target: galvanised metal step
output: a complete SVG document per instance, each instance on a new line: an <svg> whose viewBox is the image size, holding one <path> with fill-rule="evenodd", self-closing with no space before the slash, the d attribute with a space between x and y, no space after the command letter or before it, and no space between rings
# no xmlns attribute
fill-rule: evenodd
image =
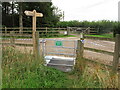
<svg viewBox="0 0 120 90"><path fill-rule="evenodd" d="M47 66L54 68L55 68L64 72L68 72L73 70L75 63L75 58L71 57L73 58L69 57L65 57L57 56L45 56L46 63L46 67Z"/></svg>
<svg viewBox="0 0 120 90"><path fill-rule="evenodd" d="M63 65L61 64L68 65L74 65L74 60L70 60L58 59L53 59L55 58L51 59L49 63L58 64Z"/></svg>

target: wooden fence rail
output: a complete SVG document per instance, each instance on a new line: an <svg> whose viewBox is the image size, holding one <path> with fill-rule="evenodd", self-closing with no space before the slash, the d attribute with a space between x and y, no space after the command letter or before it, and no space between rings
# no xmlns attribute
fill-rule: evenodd
<svg viewBox="0 0 120 90"><path fill-rule="evenodd" d="M95 28L92 28L88 27L90 28L78 27L72 27L71 28L77 28L72 30L70 28L70 27L69 27L65 28L60 28L59 26L59 28L45 27L37 27L36 30L46 30L44 31L49 32L49 30L55 31L53 30L57 31L55 30L62 31L67 31L67 35L70 35L70 33L77 30L77 33L79 33L79 30L76 29L79 28L84 31L86 31L84 33L88 32L87 33L87 34L91 34L94 33L94 34L98 32L98 31L95 30ZM4 30L1 32L5 32L6 33L10 31L10 30L13 31L18 30L19 33L21 33L20 29L22 28L19 27L0 27L0 29ZM25 30L31 30L32 33L32 27L23 27L22 29L24 30L21 32L25 32Z"/></svg>
<svg viewBox="0 0 120 90"><path fill-rule="evenodd" d="M56 31L56 29L61 30L66 30L68 28L56 28L44 27L38 27L35 29L42 29L46 30L47 28L47 30L51 29L55 29ZM4 27L0 28L1 29L6 30L11 29L16 30L14 29L18 30L21 28L17 27L5 27L3 28ZM32 31L32 27L23 27L23 29L31 29Z"/></svg>

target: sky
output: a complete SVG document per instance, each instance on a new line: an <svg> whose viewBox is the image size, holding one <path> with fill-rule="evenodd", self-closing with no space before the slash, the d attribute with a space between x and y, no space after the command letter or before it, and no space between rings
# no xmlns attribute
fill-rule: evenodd
<svg viewBox="0 0 120 90"><path fill-rule="evenodd" d="M76 20L81 21L85 20L90 21L106 20L117 21L118 21L118 3L120 0L52 0L54 6L57 6L60 10L64 11L64 21Z"/></svg>

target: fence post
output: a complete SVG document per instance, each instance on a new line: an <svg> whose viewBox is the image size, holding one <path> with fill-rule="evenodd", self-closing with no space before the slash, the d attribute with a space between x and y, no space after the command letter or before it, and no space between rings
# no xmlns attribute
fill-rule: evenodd
<svg viewBox="0 0 120 90"><path fill-rule="evenodd" d="M77 46L77 50L76 54L77 54L76 60L75 69L77 72L78 70L81 75L83 73L85 69L85 65L86 65L84 60L83 57L84 48L84 44L83 40L84 42L83 33L79 36L81 36L80 39L79 41L78 39Z"/></svg>
<svg viewBox="0 0 120 90"><path fill-rule="evenodd" d="M46 28L46 35L47 33L47 26Z"/></svg>
<svg viewBox="0 0 120 90"><path fill-rule="evenodd" d="M7 27L5 27L5 36L7 33Z"/></svg>
<svg viewBox="0 0 120 90"><path fill-rule="evenodd" d="M33 47L33 52L35 56L36 59L38 59L39 55L39 32L35 32L35 42L32 44L34 44Z"/></svg>
<svg viewBox="0 0 120 90"><path fill-rule="evenodd" d="M90 27L89 28L88 26L87 31L88 29L87 34L90 34Z"/></svg>
<svg viewBox="0 0 120 90"><path fill-rule="evenodd" d="M114 55L113 60L113 65L112 72L113 74L117 72L119 63L120 55L120 34L116 34L115 43Z"/></svg>
<svg viewBox="0 0 120 90"><path fill-rule="evenodd" d="M14 32L12 30L10 33L11 38L10 39L11 46L13 46L13 48L15 43Z"/></svg>
<svg viewBox="0 0 120 90"><path fill-rule="evenodd" d="M70 29L71 28L67 27L67 35L71 34L70 33Z"/></svg>
<svg viewBox="0 0 120 90"><path fill-rule="evenodd" d="M80 40L78 40L77 45L77 60L79 58L83 58L84 46L84 42L83 33L81 33L80 38Z"/></svg>

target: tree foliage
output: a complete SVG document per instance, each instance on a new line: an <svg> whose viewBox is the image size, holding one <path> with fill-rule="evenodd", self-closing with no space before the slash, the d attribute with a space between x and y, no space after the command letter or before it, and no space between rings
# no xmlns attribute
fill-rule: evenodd
<svg viewBox="0 0 120 90"><path fill-rule="evenodd" d="M52 26L56 25L56 24L60 19L60 13L58 14L54 13L54 11L55 7L53 6L52 2L22 2L23 17L23 26L26 27L31 27L32 25L32 17L28 16L27 17L24 13L25 10L33 11L34 9L38 12L43 13L44 17L42 18L37 18L37 25L38 27L43 26ZM21 2L3 2L2 5L2 15L3 19L2 20L2 24L8 27L18 27L19 25L19 13L20 15L19 10L20 4Z"/></svg>
<svg viewBox="0 0 120 90"><path fill-rule="evenodd" d="M58 22L56 27L83 27L88 28L86 27L96 28L94 29L99 31L99 34L106 33L114 31L119 31L116 29L117 28L118 28L119 25L120 27L120 25L117 24L119 22L106 20L102 20L100 21L68 21ZM114 27L116 26L114 25L117 25L116 28Z"/></svg>
<svg viewBox="0 0 120 90"><path fill-rule="evenodd" d="M120 34L120 22L119 22L115 24L113 28L114 33L114 37L117 35L115 34Z"/></svg>

